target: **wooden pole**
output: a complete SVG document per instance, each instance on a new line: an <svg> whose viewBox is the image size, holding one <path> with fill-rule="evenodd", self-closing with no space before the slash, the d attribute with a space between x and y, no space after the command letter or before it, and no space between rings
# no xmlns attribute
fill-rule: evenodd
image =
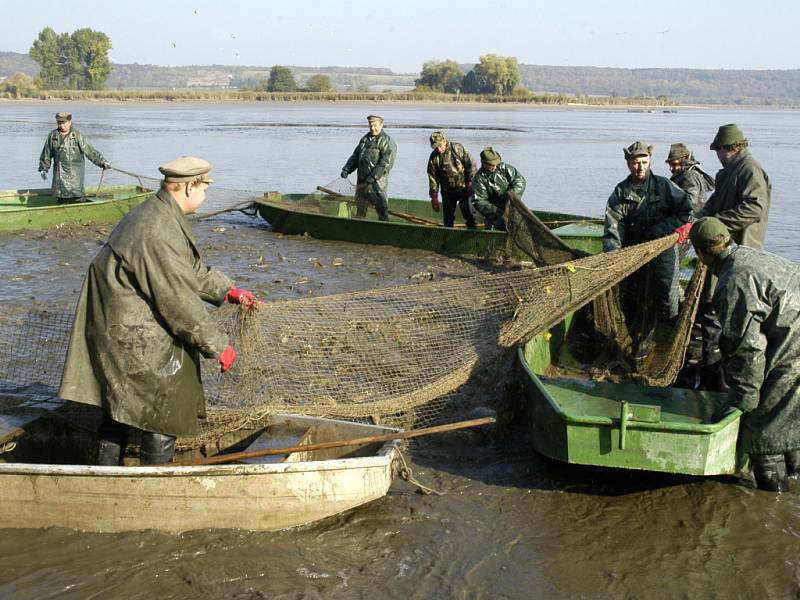
<svg viewBox="0 0 800 600"><path fill-rule="evenodd" d="M387 210L389 214L409 221L418 224L431 225L441 227L443 224L431 220L401 212L391 210ZM317 190L334 197L347 202L355 202L350 197L321 186L317 186Z"/></svg>
<svg viewBox="0 0 800 600"><path fill-rule="evenodd" d="M358 446L378 442L413 438L432 434L485 425L495 423L495 417L485 417L476 419L407 431L401 431L346 440L341 440L281 448L273 448L222 454L191 461L168 463L172 466L192 466L220 464L264 456L286 454L351 446Z"/></svg>

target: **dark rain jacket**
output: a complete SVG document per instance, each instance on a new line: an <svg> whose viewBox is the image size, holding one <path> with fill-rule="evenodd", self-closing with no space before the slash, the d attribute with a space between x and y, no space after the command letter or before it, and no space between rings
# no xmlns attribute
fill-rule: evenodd
<svg viewBox="0 0 800 600"><path fill-rule="evenodd" d="M715 179L706 173L698 163L685 160L683 171L671 177L671 181L683 190L689 195L694 214L698 215L706 202L708 194L714 190L715 186Z"/></svg>
<svg viewBox="0 0 800 600"><path fill-rule="evenodd" d="M435 149L431 152L427 167L430 193L437 192L441 189L443 194L456 191L464 191L475 176L475 165L468 151L459 143L448 141L447 149L441 154Z"/></svg>
<svg viewBox="0 0 800 600"><path fill-rule="evenodd" d="M396 144L384 130L377 136L373 136L370 132L363 136L342 169L349 174L357 170L357 184L370 184L374 182L383 197L388 198L388 176L394 164L397 152Z"/></svg>
<svg viewBox="0 0 800 600"><path fill-rule="evenodd" d="M525 191L526 180L516 168L506 162L500 162L494 172L490 172L482 167L478 170L473 180L474 208L488 219L494 220L503 215L507 201L506 193L513 191L520 199Z"/></svg>
<svg viewBox="0 0 800 600"><path fill-rule="evenodd" d="M720 170L716 176L716 189L705 205L699 216L715 216L730 230L732 240L738 244L759 249L763 247L771 198L771 184L766 173L760 165L752 156L748 150L744 148L729 166Z"/></svg>
<svg viewBox="0 0 800 600"><path fill-rule="evenodd" d="M604 251L610 251L648 241L671 234L675 229L687 223L692 214L692 206L688 194L679 188L668 179L650 172L642 188L638 188L633 185L630 176L618 184L607 201L603 242Z"/></svg>
<svg viewBox="0 0 800 600"><path fill-rule="evenodd" d="M729 397L731 404L744 412L740 433L743 450L752 454L779 454L800 448L800 266L779 256L732 243L714 263L713 270L719 279L712 301L722 326L720 343L726 380L730 386Z"/></svg>
<svg viewBox="0 0 800 600"><path fill-rule="evenodd" d="M183 212L168 192L162 190L126 215L113 231L105 245L90 264L77 307L60 392L63 399L99 406L116 421L148 431L176 436L196 435L198 428L197 417L205 415L205 404L200 375L199 354L209 358L219 356L229 342L205 309L204 302L220 305L233 284L224 274L204 266Z"/></svg>
<svg viewBox="0 0 800 600"><path fill-rule="evenodd" d="M46 140L39 161L39 171L48 171L53 162L52 193L58 198L79 198L85 196L84 183L85 161L84 156L101 169L106 162L102 154L87 142L81 133L72 128L66 136L62 136L58 129L51 131Z"/></svg>

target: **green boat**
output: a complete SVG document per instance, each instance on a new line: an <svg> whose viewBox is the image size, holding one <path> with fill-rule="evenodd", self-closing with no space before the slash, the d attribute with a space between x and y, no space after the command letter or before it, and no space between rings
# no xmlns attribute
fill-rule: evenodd
<svg viewBox="0 0 800 600"><path fill-rule="evenodd" d="M152 191L140 186L105 186L98 192L97 188L87 188L87 201L73 204L59 204L49 188L37 189L24 189L0 191L0 232L42 229L67 225L82 225L115 222L150 195Z"/></svg>
<svg viewBox="0 0 800 600"><path fill-rule="evenodd" d="M549 332L536 336L518 350L519 371L523 402L529 415L534 447L540 453L555 460L577 464L706 476L736 473L744 463L743 457L737 457L737 441L741 412L733 407L719 420L712 422L710 417L726 398L725 394L672 387L664 388L590 380L581 369L581 362L576 356L580 346L571 338L577 338L578 321L584 321L580 312L567 318Z"/></svg>
<svg viewBox="0 0 800 600"><path fill-rule="evenodd" d="M433 212L429 201L395 198L389 200L390 222L380 222L372 209L364 220L355 218L356 206L352 200L320 193L311 195L269 192L256 204L259 213L275 230L286 234L299 235L305 234L318 239L337 240L433 251L453 255L505 258L525 260L530 258L517 248L507 233L498 231L469 230L460 222L453 229L441 226L441 214ZM578 215L557 212L533 211L537 216L563 240L572 247L592 253L600 252L602 246L602 225L600 220Z"/></svg>

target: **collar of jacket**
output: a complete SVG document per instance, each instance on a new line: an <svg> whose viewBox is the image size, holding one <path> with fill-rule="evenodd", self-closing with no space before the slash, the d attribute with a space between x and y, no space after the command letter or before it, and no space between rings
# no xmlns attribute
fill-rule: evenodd
<svg viewBox="0 0 800 600"><path fill-rule="evenodd" d="M736 156L730 164L722 170L728 173L735 171L750 154L749 148L745 148Z"/></svg>
<svg viewBox="0 0 800 600"><path fill-rule="evenodd" d="M155 194L160 201L164 203L175 216L185 236L188 238L192 245L196 246L196 242L186 216L178 204L172 196L167 190L161 189Z"/></svg>
<svg viewBox="0 0 800 600"><path fill-rule="evenodd" d="M721 270L723 265L726 261L738 248L738 246L735 242L731 241L730 245L717 257L712 266L711 270L713 274L718 276Z"/></svg>

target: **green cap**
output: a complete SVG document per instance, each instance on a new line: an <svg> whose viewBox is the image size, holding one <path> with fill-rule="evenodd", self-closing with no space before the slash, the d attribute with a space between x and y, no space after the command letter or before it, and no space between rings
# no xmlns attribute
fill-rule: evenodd
<svg viewBox="0 0 800 600"><path fill-rule="evenodd" d="M367 116L367 122L378 121L382 123L384 121L383 117L376 115L372 114Z"/></svg>
<svg viewBox="0 0 800 600"><path fill-rule="evenodd" d="M440 131L434 131L430 136L430 142L431 148L435 148L443 142L448 141L444 134Z"/></svg>
<svg viewBox="0 0 800 600"><path fill-rule="evenodd" d="M214 181L210 176L210 171L212 166L209 162L202 159L190 156L184 156L167 163L159 167L159 171L164 175L164 181L170 183L196 182L213 183Z"/></svg>
<svg viewBox="0 0 800 600"><path fill-rule="evenodd" d="M480 159L482 164L491 165L498 165L502 160L500 154L491 147L486 147L480 154Z"/></svg>
<svg viewBox="0 0 800 600"><path fill-rule="evenodd" d="M626 148L623 148L624 156L626 161L633 157L644 156L651 156L653 149L652 145L649 146L645 143L641 141L637 141Z"/></svg>
<svg viewBox="0 0 800 600"><path fill-rule="evenodd" d="M71 113L65 112L60 112L56 113L55 118L57 122L68 122L72 120L72 116Z"/></svg>
<svg viewBox="0 0 800 600"><path fill-rule="evenodd" d="M738 142L745 142L747 141L741 129L735 124L729 124L720 126L716 135L710 146L710 150L716 150L724 146L730 146L735 144Z"/></svg>
<svg viewBox="0 0 800 600"><path fill-rule="evenodd" d="M691 153L685 144L681 143L675 143L671 144L669 154L665 162L669 163L670 162L679 160L687 158L691 158Z"/></svg>
<svg viewBox="0 0 800 600"><path fill-rule="evenodd" d="M689 237L693 245L698 249L704 252L708 252L713 248L722 246L730 240L730 233L726 226L718 219L714 217L704 217L694 222L690 230Z"/></svg>

